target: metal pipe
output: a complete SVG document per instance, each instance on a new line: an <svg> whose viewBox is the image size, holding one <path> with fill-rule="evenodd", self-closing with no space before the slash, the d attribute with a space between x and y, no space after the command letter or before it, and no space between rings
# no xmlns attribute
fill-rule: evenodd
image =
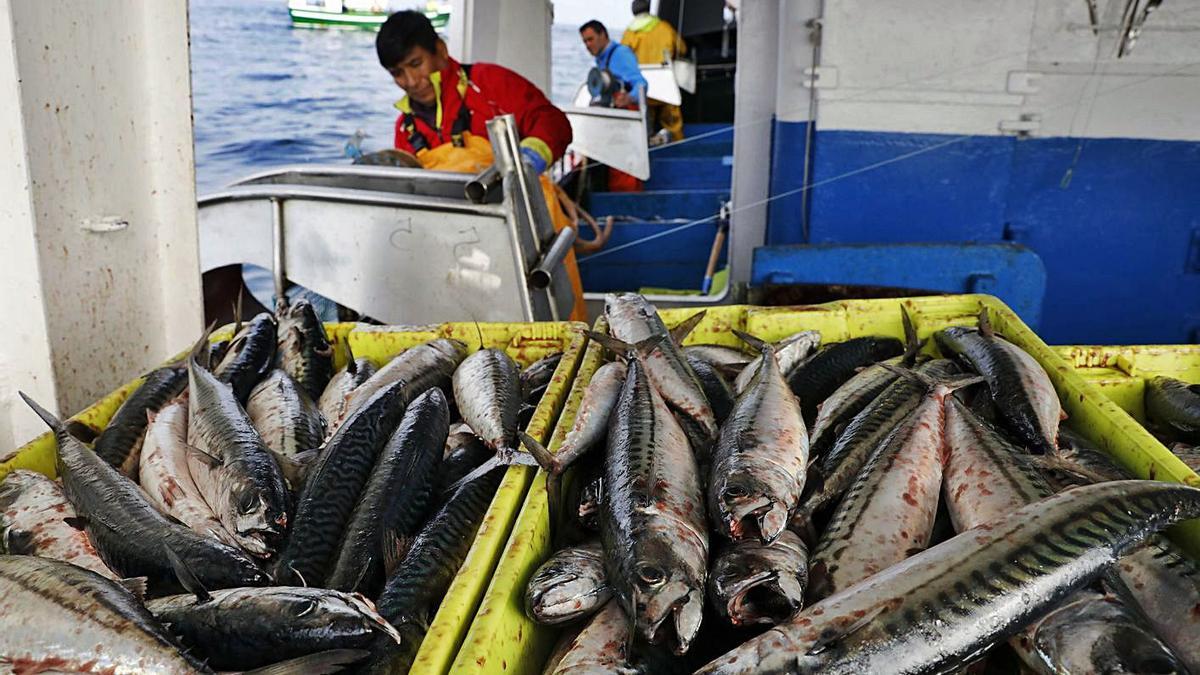
<svg viewBox="0 0 1200 675"><path fill-rule="evenodd" d="M467 183L464 190L466 198L473 203L478 204L484 203L491 192L501 185L503 176L494 164L493 164Z"/></svg>
<svg viewBox="0 0 1200 675"><path fill-rule="evenodd" d="M535 289L544 289L549 287L553 280L553 272L564 260L568 252L572 249L576 234L575 228L565 227L558 232L540 261L529 274L528 278L530 286Z"/></svg>
<svg viewBox="0 0 1200 675"><path fill-rule="evenodd" d="M286 288L286 279L284 255L284 225L283 200L276 198L271 198L272 216L273 252L273 275L275 295L277 302L283 299Z"/></svg>

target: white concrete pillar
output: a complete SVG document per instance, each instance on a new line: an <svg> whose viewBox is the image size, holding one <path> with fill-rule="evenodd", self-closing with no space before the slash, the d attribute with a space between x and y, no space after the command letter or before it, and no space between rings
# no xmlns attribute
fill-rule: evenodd
<svg viewBox="0 0 1200 675"><path fill-rule="evenodd" d="M551 28L554 8L549 0L452 0L448 40L451 55L462 62L488 62L502 65L517 72L529 80L549 96L551 81Z"/></svg>
<svg viewBox="0 0 1200 675"><path fill-rule="evenodd" d="M746 284L750 280L753 249L762 245L765 238L770 188L770 169L772 122L776 108L776 94L779 53L781 6L780 0L757 0L739 3L737 42L739 46L735 82L734 153L732 183L732 213L730 231L730 279L732 283Z"/></svg>
<svg viewBox="0 0 1200 675"><path fill-rule="evenodd" d="M203 327L197 243L186 0L37 0L0 0L0 181L0 289L0 315L6 324L0 334L0 455L45 429L15 395L20 388L64 414L72 414L191 343Z"/></svg>

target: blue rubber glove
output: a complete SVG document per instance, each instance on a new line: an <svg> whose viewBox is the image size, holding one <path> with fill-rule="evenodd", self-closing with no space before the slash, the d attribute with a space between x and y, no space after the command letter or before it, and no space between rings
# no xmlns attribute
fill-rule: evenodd
<svg viewBox="0 0 1200 675"><path fill-rule="evenodd" d="M535 174L539 175L543 173L547 167L547 164L543 157L533 149L526 147L521 147L521 155L524 161L534 170Z"/></svg>

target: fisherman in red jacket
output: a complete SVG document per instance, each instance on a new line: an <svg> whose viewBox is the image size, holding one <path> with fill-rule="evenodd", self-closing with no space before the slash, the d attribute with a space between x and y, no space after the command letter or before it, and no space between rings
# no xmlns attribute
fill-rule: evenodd
<svg viewBox="0 0 1200 675"><path fill-rule="evenodd" d="M571 127L564 113L552 104L540 90L522 76L500 65L484 63L460 64L448 55L446 43L438 37L426 15L413 10L392 14L382 26L375 43L380 62L407 95L395 105L401 111L395 126L395 148L412 154L424 169L477 173L492 165L493 159L486 123L493 117L511 113L515 118L522 159L540 178L541 188L556 231L573 224L560 207L554 184L543 174L549 165L562 156L572 139ZM571 250L563 261L575 298L570 320L588 321L576 256Z"/></svg>
<svg viewBox="0 0 1200 675"><path fill-rule="evenodd" d="M563 154L572 137L570 125L564 113L553 105L539 89L519 74L501 66L487 63L461 64L449 56L445 42L439 38L425 14L414 11L403 11L392 15L383 25L375 43L380 62L407 95L396 104L400 112L395 129L395 148L415 154L425 168L473 170L471 158L478 159L482 169L491 163L489 146L486 161L473 150L482 150L487 138L486 122L496 116L510 113L515 116L523 157L539 174ZM467 153L438 150L445 146L467 149Z"/></svg>

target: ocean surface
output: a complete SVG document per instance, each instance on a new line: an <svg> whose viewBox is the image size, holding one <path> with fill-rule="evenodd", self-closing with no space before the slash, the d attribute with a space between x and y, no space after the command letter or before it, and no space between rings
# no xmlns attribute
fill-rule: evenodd
<svg viewBox="0 0 1200 675"><path fill-rule="evenodd" d="M374 48L375 33L366 31L291 28L285 0L190 0L191 56L197 190L201 196L255 171L282 164L347 161L343 146L358 130L367 135L361 144L365 152L391 146L396 112L393 105L403 95L377 61ZM554 25L552 35L552 100L561 105L569 103L592 63L573 25Z"/></svg>

